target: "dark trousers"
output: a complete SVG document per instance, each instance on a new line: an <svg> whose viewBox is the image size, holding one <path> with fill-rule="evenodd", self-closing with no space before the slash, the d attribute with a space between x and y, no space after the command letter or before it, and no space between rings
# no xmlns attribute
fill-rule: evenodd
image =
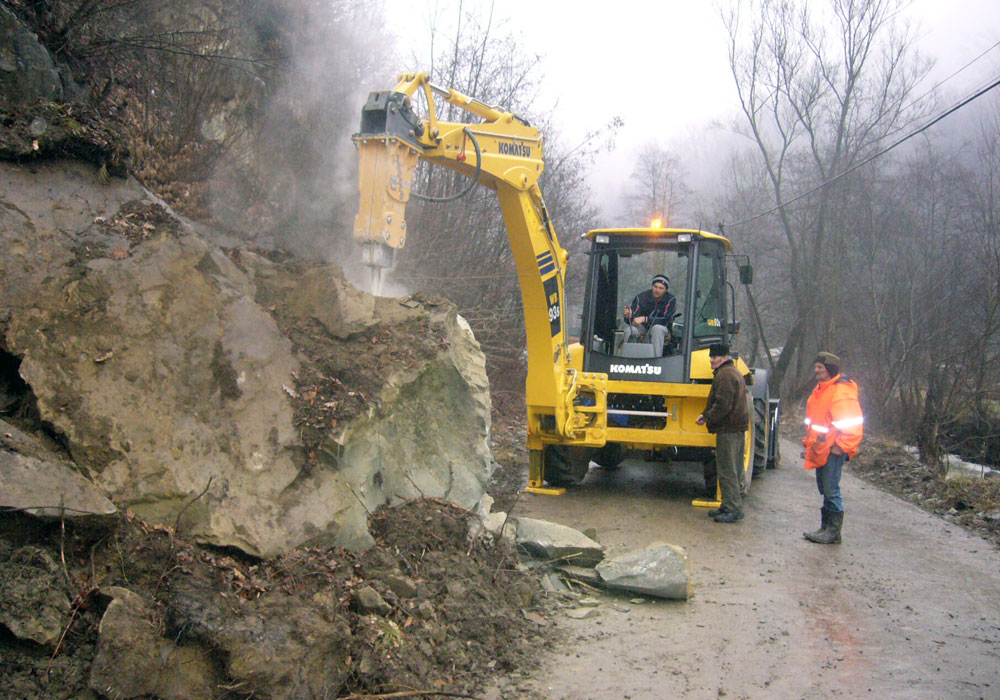
<svg viewBox="0 0 1000 700"><path fill-rule="evenodd" d="M721 490L722 507L732 512L742 512L741 480L740 473L743 467L745 434L741 432L735 432L717 433L716 438L716 470Z"/></svg>

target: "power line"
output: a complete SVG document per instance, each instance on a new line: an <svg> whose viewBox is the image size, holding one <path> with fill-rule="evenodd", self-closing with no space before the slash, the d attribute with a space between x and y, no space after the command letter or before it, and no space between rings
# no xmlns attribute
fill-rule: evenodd
<svg viewBox="0 0 1000 700"><path fill-rule="evenodd" d="M996 79L991 83L947 110L926 124L904 136L882 150L838 174L824 181L812 188L767 210L737 222L728 226L739 226L767 215L804 198L857 170L899 146L911 138L918 135L956 111L1000 85L1000 79Z"/></svg>
<svg viewBox="0 0 1000 700"><path fill-rule="evenodd" d="M998 41L955 71L937 83L923 94L911 101L907 108L912 107L934 92L943 85L967 69L980 60L1000 45L1000 41Z"/></svg>

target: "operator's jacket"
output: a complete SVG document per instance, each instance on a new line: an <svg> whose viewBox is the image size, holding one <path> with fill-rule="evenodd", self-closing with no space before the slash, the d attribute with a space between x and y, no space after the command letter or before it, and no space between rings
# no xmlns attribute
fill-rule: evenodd
<svg viewBox="0 0 1000 700"><path fill-rule="evenodd" d="M838 445L849 459L856 454L863 435L863 415L858 398L858 387L855 382L839 374L834 377L817 385L808 399L805 422L807 430L803 444L805 448L805 469L814 469L825 465L834 444Z"/></svg>
<svg viewBox="0 0 1000 700"><path fill-rule="evenodd" d="M630 307L633 319L639 316L648 317L642 325L647 329L654 325L663 325L669 329L676 310L676 300L675 296L666 291L659 300L655 299L651 290L645 290L634 297Z"/></svg>
<svg viewBox="0 0 1000 700"><path fill-rule="evenodd" d="M714 371L714 377L704 413L706 429L712 433L742 432L747 430L749 423L749 409L746 391L746 381L730 358Z"/></svg>

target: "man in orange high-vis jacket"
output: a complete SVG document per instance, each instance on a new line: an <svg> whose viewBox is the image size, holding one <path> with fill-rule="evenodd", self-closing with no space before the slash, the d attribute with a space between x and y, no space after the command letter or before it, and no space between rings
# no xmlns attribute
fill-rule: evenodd
<svg viewBox="0 0 1000 700"><path fill-rule="evenodd" d="M863 435L863 415L858 398L858 385L840 373L840 358L828 352L820 352L814 360L814 374L818 384L808 399L806 414L806 435L803 441L804 469L815 469L817 486L823 498L820 529L813 532L804 532L803 536L811 541L823 544L840 543L844 512L840 486L843 464L856 454Z"/></svg>

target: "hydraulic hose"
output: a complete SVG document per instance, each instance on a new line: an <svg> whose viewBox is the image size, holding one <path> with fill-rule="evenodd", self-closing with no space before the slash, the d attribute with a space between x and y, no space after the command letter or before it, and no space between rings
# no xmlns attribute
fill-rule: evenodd
<svg viewBox="0 0 1000 700"><path fill-rule="evenodd" d="M472 133L467 128L463 128L463 132L472 142L476 155L476 168L474 173L471 177L469 184L460 192L456 194L443 197L438 197L426 195L411 191L411 196L420 200L435 203L445 203L454 201L467 195L477 183L481 170L481 151L478 142Z"/></svg>

